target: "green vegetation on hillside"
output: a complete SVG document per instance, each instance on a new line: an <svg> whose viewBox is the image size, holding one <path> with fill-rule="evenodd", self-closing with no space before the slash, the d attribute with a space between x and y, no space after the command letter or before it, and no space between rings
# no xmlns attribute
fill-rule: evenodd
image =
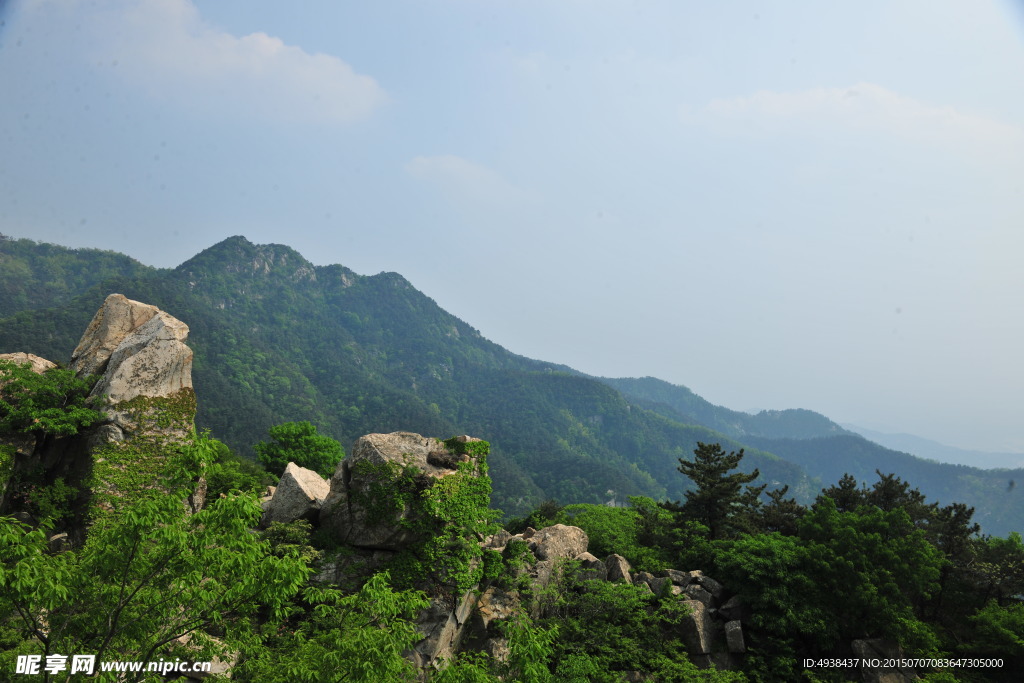
<svg viewBox="0 0 1024 683"><path fill-rule="evenodd" d="M752 681L802 680L804 659L833 659L851 656L850 643L857 638L884 638L900 644L906 656L938 659L999 657L999 668L917 667L937 680L1010 681L1024 663L1024 601L1024 546L1018 533L1005 538L980 536L972 519L973 510L957 503L941 508L894 475L881 476L872 487L858 486L850 476L822 492L811 507L800 506L791 501L790 532L779 531L765 505L757 515L744 503L717 509L722 530L716 539L697 519L706 515L703 496L726 486L734 488L734 501L740 501L734 469L699 465L703 462L738 464L713 445L701 445L687 465L701 480L685 505L662 503L662 514L651 514L652 501L636 499L632 509L611 509L592 505L546 506L547 512L535 511L528 519L539 527L560 523L577 524L593 537L601 553L620 553L638 568L654 571L666 567L699 568L738 595L748 611L743 621L748 653L742 670ZM813 667L818 680L860 680L857 670Z"/></svg>
<svg viewBox="0 0 1024 683"><path fill-rule="evenodd" d="M189 439L143 441L147 462L124 461L119 504L92 520L80 541L50 537L58 523L74 523L59 480L45 486L53 511L30 522L0 516L0 670L14 671L18 657L31 656L49 664L68 653L95 653L97 661L173 662L222 660L237 681L459 681L714 682L860 679L860 670L803 664L850 657L855 639L878 638L894 641L906 657L933 660L996 658L1001 665L989 668L920 664L914 667L934 680L1010 681L1024 664L1024 543L1018 533L1001 538L979 536L971 507L956 503L940 507L894 474L881 474L870 488L845 475L804 507L777 488L765 504L750 485L757 473L741 473L745 452L727 453L718 443L699 443L675 474L692 486L683 504L633 496L628 507L547 502L523 520L539 527L560 523L579 525L590 537L591 552L623 555L637 571L701 570L695 601L704 589L737 598L745 653L689 655L688 628L697 605L670 583L617 583L593 579L581 555L549 566L551 584L532 583L527 571L540 568L524 540L507 540L502 553L487 547L498 513L489 506L488 443L456 437L440 443L456 469L436 480L409 466L354 463L374 475L356 503L373 519L411 532L406 546L370 563L350 563L338 584L314 575L358 554L301 520L254 530L263 513L251 489L261 484L259 472L242 467L221 442L195 433ZM507 654L494 658L471 641L438 670L417 670L408 654L423 636L416 624L445 596L476 595L492 586L503 592L508 610L501 629ZM177 427L193 407L165 399L137 405L153 422ZM28 406L49 395L48 382L18 375L4 387ZM187 508L204 474L217 484L200 508ZM157 682L155 672L118 673L118 680ZM17 434L18 421L0 427L0 438ZM148 468L144 482L129 477L135 467ZM105 463L110 452L100 449L96 464Z"/></svg>
<svg viewBox="0 0 1024 683"><path fill-rule="evenodd" d="M135 277L156 271L120 253L95 249L70 249L26 239L13 239L0 233L0 318L23 311L47 308L67 302L82 292L106 279L117 277Z"/></svg>

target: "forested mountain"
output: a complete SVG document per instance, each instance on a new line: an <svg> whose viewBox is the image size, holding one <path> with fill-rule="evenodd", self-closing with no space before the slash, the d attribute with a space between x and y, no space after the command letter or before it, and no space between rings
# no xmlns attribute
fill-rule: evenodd
<svg viewBox="0 0 1024 683"><path fill-rule="evenodd" d="M120 253L93 249L70 249L25 239L15 240L0 233L0 318L22 311L44 308L67 302L76 295L110 277L134 277L151 273L156 270Z"/></svg>
<svg viewBox="0 0 1024 683"><path fill-rule="evenodd" d="M638 378L598 378L603 382L615 388L633 403L640 404L675 420L703 425L737 439L749 436L801 439L851 433L819 413L803 409L765 410L753 415L712 404L685 387L671 384L653 377Z"/></svg>
<svg viewBox="0 0 1024 683"><path fill-rule="evenodd" d="M516 355L483 338L475 329L449 314L396 273L362 276L340 265L315 267L286 245L255 245L235 236L208 249L173 269L151 269L109 252L76 251L24 240L0 242L0 263L20 263L27 272L44 273L47 263L86 263L68 285L52 270L55 286L40 289L43 274L23 281L33 292L20 292L16 276L4 281L20 311L0 321L0 351L28 351L63 363L100 302L112 291L155 305L190 324L196 390L203 395L196 423L246 455L274 424L307 419L346 445L363 433L405 430L431 434L464 433L486 437L493 445L494 505L509 514L521 514L549 497L564 503L619 501L632 494L679 500L690 483L676 471L677 459L691 454L697 442L719 442L728 450L746 449L743 468L758 468L769 489L786 483L797 499L808 503L822 486L837 481L849 442L831 439L800 442L839 467L815 467L811 455L797 463L796 447L778 437L804 439L849 433L812 411L769 411L751 415L713 406L691 392L654 379L598 380L561 366ZM1018 489L1009 491L972 469L938 466L932 481L908 476L924 493L944 503L959 500L977 507L988 532L1001 534L1024 527ZM878 448L857 475L872 484L875 468L893 472L891 452ZM1009 495L990 511L996 493ZM956 481L939 490L936 483Z"/></svg>

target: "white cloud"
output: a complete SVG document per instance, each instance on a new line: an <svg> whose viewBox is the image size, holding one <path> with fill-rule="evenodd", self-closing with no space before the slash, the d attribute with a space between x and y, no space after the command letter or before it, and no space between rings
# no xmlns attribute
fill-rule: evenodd
<svg viewBox="0 0 1024 683"><path fill-rule="evenodd" d="M98 3L57 3L63 17L95 37L90 42L91 60L117 67L109 71L132 84L144 86L153 96L188 110L296 122L349 123L365 119L388 98L374 78L360 74L336 56L310 53L260 31L239 37L206 24L192 0L109 0ZM35 7L53 9L55 0L40 0Z"/></svg>
<svg viewBox="0 0 1024 683"><path fill-rule="evenodd" d="M404 168L411 176L435 185L451 202L462 205L471 205L494 208L508 207L519 205L532 199L531 193L512 184L492 169L455 155L440 155L431 157L417 156L407 163Z"/></svg>
<svg viewBox="0 0 1024 683"><path fill-rule="evenodd" d="M748 97L713 100L700 110L682 109L683 122L704 124L733 131L744 130L754 134L779 130L806 131L814 130L856 132L887 135L903 140L971 151L991 151L995 149L1020 148L1024 143L1024 129L983 115L963 111L951 106L926 103L897 93L873 83L861 83L847 87L819 88L794 92L760 91Z"/></svg>

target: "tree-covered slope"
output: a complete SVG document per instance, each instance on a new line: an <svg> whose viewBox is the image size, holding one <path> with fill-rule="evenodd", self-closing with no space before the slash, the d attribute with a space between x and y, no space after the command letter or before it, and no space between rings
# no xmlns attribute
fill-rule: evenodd
<svg viewBox="0 0 1024 683"><path fill-rule="evenodd" d="M961 501L977 508L974 518L987 533L1003 536L1024 528L1024 495L1016 483L1024 481L1024 469L983 470L965 466L934 462L891 450L856 435L840 435L810 439L772 439L753 437L746 439L746 443L772 452L785 459L800 466L809 474L825 482L835 482L847 472L862 482L873 484L878 480L876 470L886 474L895 472L906 481L911 481L930 498L944 505Z"/></svg>
<svg viewBox="0 0 1024 683"><path fill-rule="evenodd" d="M86 289L108 278L140 275L156 271L121 253L92 249L72 249L33 241L28 239L13 239L0 233L0 319L21 311L45 308L64 303Z"/></svg>

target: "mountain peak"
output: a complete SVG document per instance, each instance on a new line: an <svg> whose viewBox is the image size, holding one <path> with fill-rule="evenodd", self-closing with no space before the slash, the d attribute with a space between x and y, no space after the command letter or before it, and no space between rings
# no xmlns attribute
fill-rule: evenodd
<svg viewBox="0 0 1024 683"><path fill-rule="evenodd" d="M284 276L293 281L307 280L312 281L316 280L315 267L298 252L286 245L274 244L257 245L251 242L243 236L232 236L206 249L176 268L177 272L186 273L192 278L201 277L203 273L218 272L238 273L255 277L275 275Z"/></svg>

